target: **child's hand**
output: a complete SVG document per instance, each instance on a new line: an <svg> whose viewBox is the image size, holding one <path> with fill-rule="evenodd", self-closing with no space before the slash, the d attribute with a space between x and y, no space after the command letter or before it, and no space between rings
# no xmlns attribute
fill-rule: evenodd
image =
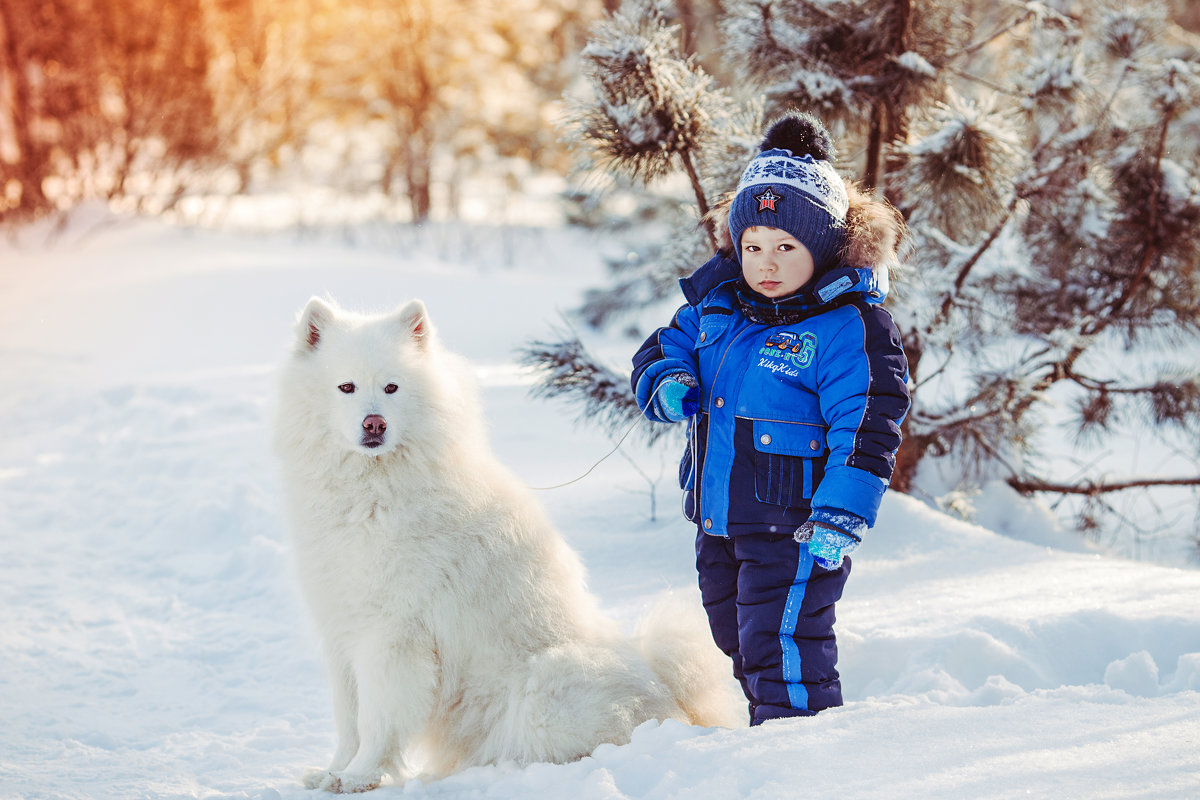
<svg viewBox="0 0 1200 800"><path fill-rule="evenodd" d="M854 514L838 509L817 508L813 510L809 519L798 528L794 535L796 541L807 544L810 553L818 564L826 569L836 569L842 564L843 558L857 548L867 528L866 521Z"/></svg>
<svg viewBox="0 0 1200 800"><path fill-rule="evenodd" d="M683 372L674 372L662 378L655 393L654 404L659 416L673 422L682 420L696 413L699 407L696 380L690 375Z"/></svg>

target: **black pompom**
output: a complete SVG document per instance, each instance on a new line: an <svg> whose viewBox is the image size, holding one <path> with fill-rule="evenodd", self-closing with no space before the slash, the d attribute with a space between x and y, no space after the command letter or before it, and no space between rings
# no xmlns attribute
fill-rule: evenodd
<svg viewBox="0 0 1200 800"><path fill-rule="evenodd" d="M799 112L789 112L770 127L760 146L760 150L781 149L789 150L797 157L810 155L817 160L830 160L833 153L833 145L831 137L821 122L811 114Z"/></svg>

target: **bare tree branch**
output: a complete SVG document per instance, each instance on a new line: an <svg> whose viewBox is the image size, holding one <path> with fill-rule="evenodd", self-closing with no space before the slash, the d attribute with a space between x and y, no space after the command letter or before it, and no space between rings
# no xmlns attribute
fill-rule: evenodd
<svg viewBox="0 0 1200 800"><path fill-rule="evenodd" d="M1200 475L1195 477L1130 479L1121 481L1102 481L1097 482L1086 480L1071 484L1059 483L1033 478L1009 478L1006 482L1016 491L1024 493L1045 492L1049 493L1092 496L1131 489L1172 486L1189 487L1200 487Z"/></svg>

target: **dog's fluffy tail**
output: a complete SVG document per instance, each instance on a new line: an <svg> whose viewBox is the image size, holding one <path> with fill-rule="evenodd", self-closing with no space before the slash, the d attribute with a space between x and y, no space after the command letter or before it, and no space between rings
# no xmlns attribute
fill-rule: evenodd
<svg viewBox="0 0 1200 800"><path fill-rule="evenodd" d="M731 662L716 646L712 640L698 592L693 595L675 592L664 592L638 626L635 635L642 655L658 677L667 687L692 724L708 727L737 727L746 725L746 700L732 674Z"/></svg>

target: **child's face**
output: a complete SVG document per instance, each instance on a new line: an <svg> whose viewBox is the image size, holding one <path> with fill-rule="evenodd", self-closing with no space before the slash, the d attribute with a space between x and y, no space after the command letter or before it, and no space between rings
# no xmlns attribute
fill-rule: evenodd
<svg viewBox="0 0 1200 800"><path fill-rule="evenodd" d="M814 273L814 262L811 254L803 244L783 230L770 227L749 227L744 230L740 243L743 276L747 284L758 293L771 298L782 297L792 294L811 279Z"/></svg>

